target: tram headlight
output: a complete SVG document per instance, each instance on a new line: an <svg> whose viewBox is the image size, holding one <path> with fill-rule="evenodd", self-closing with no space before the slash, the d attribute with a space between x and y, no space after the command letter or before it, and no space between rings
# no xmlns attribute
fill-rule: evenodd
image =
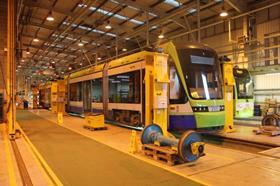
<svg viewBox="0 0 280 186"><path fill-rule="evenodd" d="M208 110L208 108L206 107L199 106L201 107L192 107L193 111L196 112L207 112Z"/></svg>

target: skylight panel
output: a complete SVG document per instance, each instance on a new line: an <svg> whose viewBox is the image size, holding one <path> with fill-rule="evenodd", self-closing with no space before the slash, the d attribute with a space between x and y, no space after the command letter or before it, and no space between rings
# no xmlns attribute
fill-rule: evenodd
<svg viewBox="0 0 280 186"><path fill-rule="evenodd" d="M92 28L80 25L78 26L77 24L73 24L70 26L75 27L77 27L77 25L79 29L80 27L80 29L89 31L93 32L108 35L106 36L116 37L116 34L110 33L109 32L107 33L103 31L95 29L92 29ZM63 24L68 25L70 24L67 22L63 22Z"/></svg>
<svg viewBox="0 0 280 186"><path fill-rule="evenodd" d="M140 9L135 7L131 6L128 5L127 7L134 10L140 11ZM157 17L157 15L151 12L149 12L149 16L150 15L154 17ZM120 3L114 0L109 0L112 2L116 4L120 4Z"/></svg>
<svg viewBox="0 0 280 186"><path fill-rule="evenodd" d="M138 25L140 25L144 24L144 22L134 19L130 19L129 17L123 16L119 14L113 14L113 13L103 9L99 9L101 8L97 9L96 7L90 7L91 12L92 11L96 11L95 10L100 13L105 15L112 16L118 19L123 20L128 20L128 21ZM87 7L87 5L81 4L77 5L82 8L83 8Z"/></svg>

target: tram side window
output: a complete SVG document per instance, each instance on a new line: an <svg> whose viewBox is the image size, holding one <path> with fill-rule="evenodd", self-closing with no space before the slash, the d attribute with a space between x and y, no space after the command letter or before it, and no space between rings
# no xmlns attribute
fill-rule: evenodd
<svg viewBox="0 0 280 186"><path fill-rule="evenodd" d="M70 84L70 101L82 101L82 82L80 82L76 83Z"/></svg>
<svg viewBox="0 0 280 186"><path fill-rule="evenodd" d="M170 68L170 92L169 90L170 98L170 102L171 104L175 104L186 103L187 99L186 95L181 82L179 78L178 74L174 65L171 65Z"/></svg>
<svg viewBox="0 0 280 186"><path fill-rule="evenodd" d="M102 79L100 78L98 79L96 79L92 80L92 102L102 102L103 97L102 96Z"/></svg>
<svg viewBox="0 0 280 186"><path fill-rule="evenodd" d="M140 103L140 71L135 71L133 72L125 73L112 76L109 77L109 102L114 103Z"/></svg>

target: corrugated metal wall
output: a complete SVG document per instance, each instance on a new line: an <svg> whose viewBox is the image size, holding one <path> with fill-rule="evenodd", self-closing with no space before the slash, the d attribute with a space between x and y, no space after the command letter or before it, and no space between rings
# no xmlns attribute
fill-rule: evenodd
<svg viewBox="0 0 280 186"><path fill-rule="evenodd" d="M272 74L268 74L258 75L253 76L254 84L255 102L260 103L264 102L264 101L266 98L277 99L278 103L280 100L280 73L276 73Z"/></svg>

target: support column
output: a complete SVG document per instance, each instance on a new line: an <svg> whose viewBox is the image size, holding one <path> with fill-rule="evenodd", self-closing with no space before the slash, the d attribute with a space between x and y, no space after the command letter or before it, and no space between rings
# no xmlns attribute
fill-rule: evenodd
<svg viewBox="0 0 280 186"><path fill-rule="evenodd" d="M7 28L7 80L6 84L7 96L7 107L8 127L8 132L12 139L13 138L15 133L15 81L15 7L14 0L8 0L8 14L7 18L8 23Z"/></svg>
<svg viewBox="0 0 280 186"><path fill-rule="evenodd" d="M198 27L197 36L197 41L200 42L201 42L201 37L200 22L200 0L197 0L197 29Z"/></svg>

